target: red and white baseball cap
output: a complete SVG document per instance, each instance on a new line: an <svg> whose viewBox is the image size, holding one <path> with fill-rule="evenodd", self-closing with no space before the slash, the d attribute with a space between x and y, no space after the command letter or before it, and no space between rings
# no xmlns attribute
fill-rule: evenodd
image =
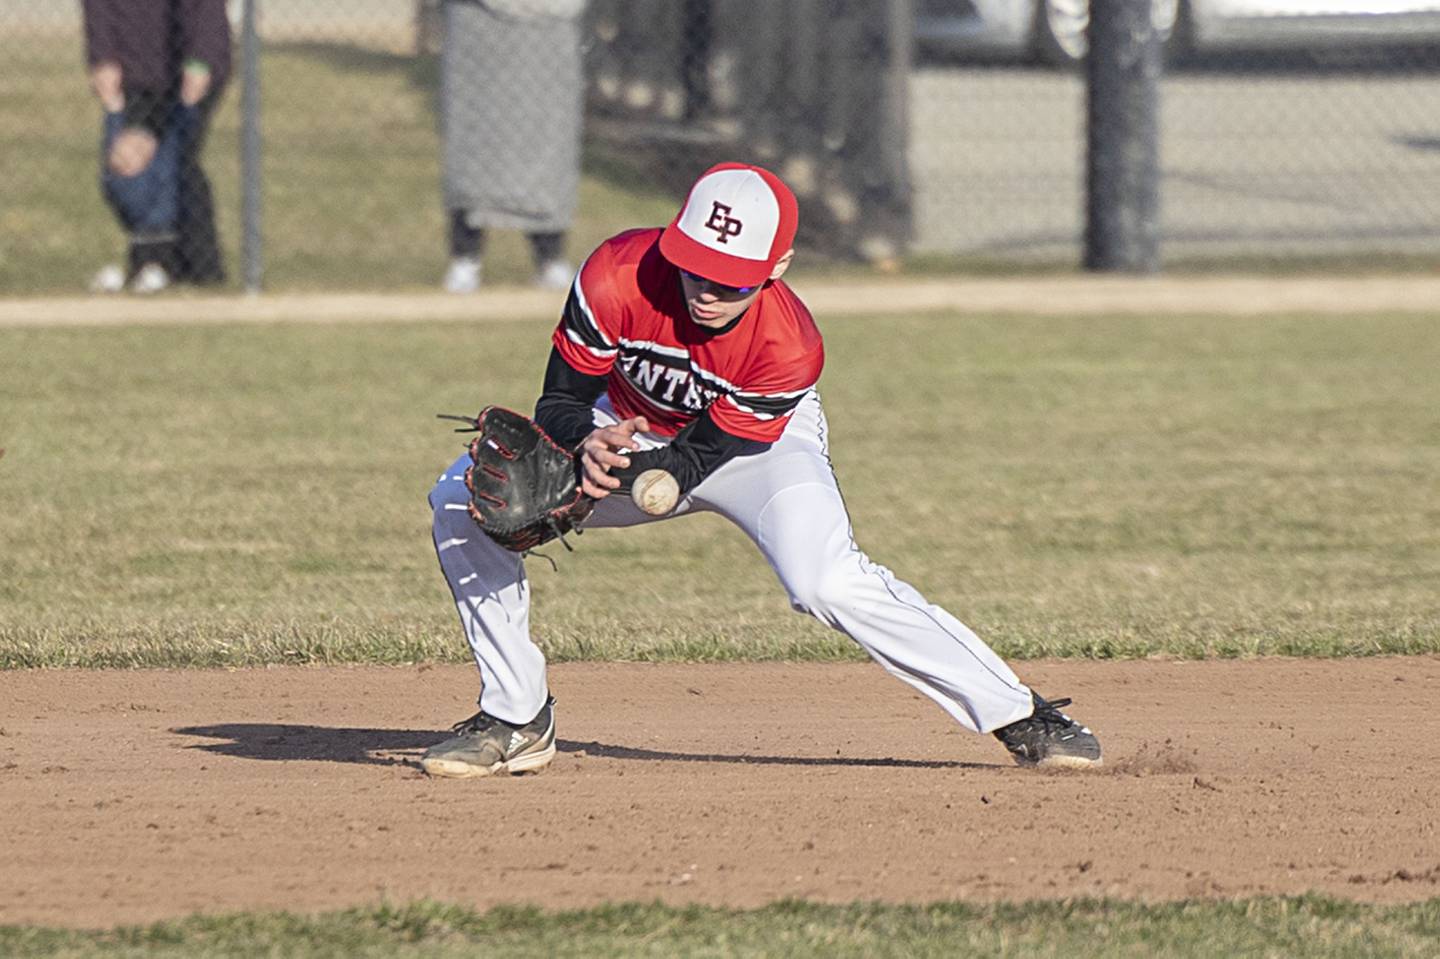
<svg viewBox="0 0 1440 959"><path fill-rule="evenodd" d="M684 205L660 238L660 250L666 259L681 269L728 287L756 287L767 280L777 261L792 248L798 220L798 206L792 191L774 174L762 168L739 163L721 163L706 171L693 185Z"/></svg>

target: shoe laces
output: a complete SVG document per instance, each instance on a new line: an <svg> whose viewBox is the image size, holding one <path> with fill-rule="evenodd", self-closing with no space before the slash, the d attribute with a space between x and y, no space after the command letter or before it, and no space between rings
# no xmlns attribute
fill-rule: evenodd
<svg viewBox="0 0 1440 959"><path fill-rule="evenodd" d="M553 708L555 701L554 696L549 696L545 705L535 718L526 723L512 723L491 715L482 710L467 719L455 724L451 727L453 732L459 733L472 732L484 732L497 725L513 730L518 730L524 728L544 714L545 709Z"/></svg>
<svg viewBox="0 0 1440 959"><path fill-rule="evenodd" d="M1030 719L1046 726L1054 726L1062 729L1077 726L1076 722L1060 711L1061 707L1069 706L1072 701L1069 697L1048 701L1036 695L1035 709Z"/></svg>
<svg viewBox="0 0 1440 959"><path fill-rule="evenodd" d="M482 710L470 717L451 726L454 733L483 732L491 728L496 724L502 722L495 717L489 715Z"/></svg>

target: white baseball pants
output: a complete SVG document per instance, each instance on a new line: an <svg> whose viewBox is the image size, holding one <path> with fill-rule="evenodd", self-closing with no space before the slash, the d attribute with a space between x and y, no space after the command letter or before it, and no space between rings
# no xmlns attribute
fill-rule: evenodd
<svg viewBox="0 0 1440 959"><path fill-rule="evenodd" d="M763 453L729 460L682 499L674 512L661 518L644 514L623 494L600 500L584 528L624 527L707 509L728 518L756 543L786 589L793 607L852 637L890 673L934 700L961 725L975 732L988 732L1032 714L1032 695L1002 659L961 622L869 558L854 543L850 521L828 458L826 419L814 391L801 402L780 440ZM434 516L433 533L441 568L451 589L482 678L481 709L510 722L528 722L543 707L548 693L545 656L530 638L529 588L521 557L498 546L479 530L465 509L469 497L462 478L470 460L466 452L439 478L429 497ZM594 408L597 427L618 421L604 395ZM665 438L640 436L642 449L659 445Z"/></svg>

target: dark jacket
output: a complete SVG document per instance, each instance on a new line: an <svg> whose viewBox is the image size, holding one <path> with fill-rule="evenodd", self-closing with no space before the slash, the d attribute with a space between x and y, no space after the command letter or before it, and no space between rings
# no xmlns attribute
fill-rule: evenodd
<svg viewBox="0 0 1440 959"><path fill-rule="evenodd" d="M187 59L203 60L211 69L210 97L217 95L229 77L231 66L231 33L224 0L83 0L88 65L93 68L99 61L114 60L120 64L127 103L127 121L131 121L136 110L128 104L143 105L143 114L168 116L178 92L182 66ZM158 130L160 122L145 116L146 124Z"/></svg>

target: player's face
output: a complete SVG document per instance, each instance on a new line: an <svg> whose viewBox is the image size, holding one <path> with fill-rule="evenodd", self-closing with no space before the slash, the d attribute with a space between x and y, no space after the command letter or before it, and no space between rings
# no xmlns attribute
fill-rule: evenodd
<svg viewBox="0 0 1440 959"><path fill-rule="evenodd" d="M690 317L696 324L710 328L722 328L742 314L759 294L761 286L736 288L721 285L681 269L680 278L683 294Z"/></svg>

